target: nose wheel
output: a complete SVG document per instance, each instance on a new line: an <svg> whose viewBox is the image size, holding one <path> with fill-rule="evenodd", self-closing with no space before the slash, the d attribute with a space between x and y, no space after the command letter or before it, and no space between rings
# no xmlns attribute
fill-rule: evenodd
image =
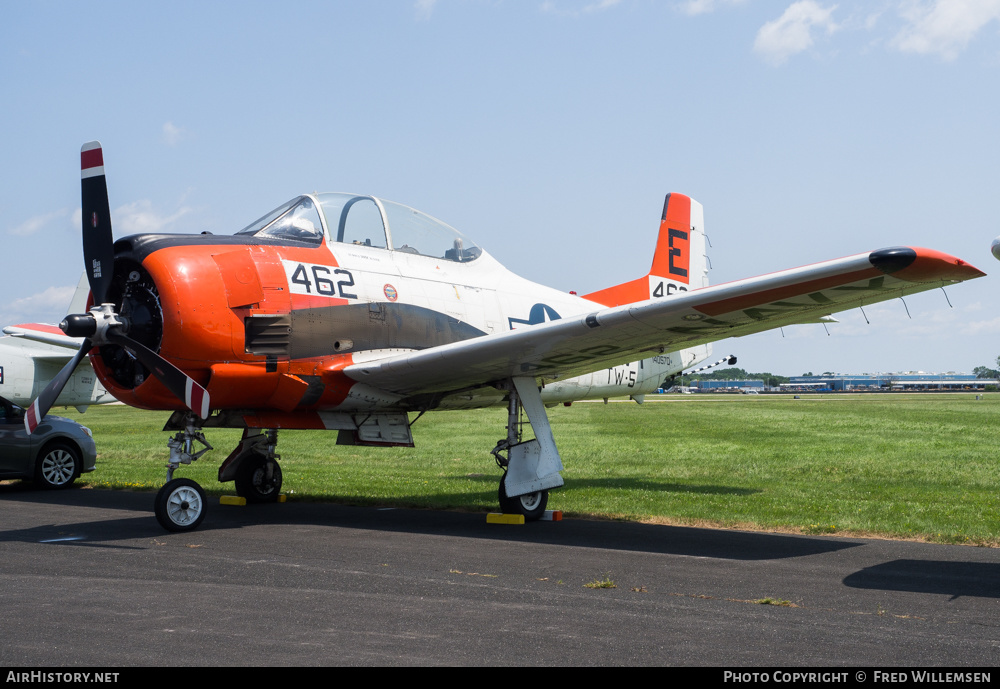
<svg viewBox="0 0 1000 689"><path fill-rule="evenodd" d="M183 428L166 442L170 451L170 460L167 466L167 483L158 491L154 504L154 512L158 521L165 530L176 532L193 530L199 526L205 515L206 499L204 491L198 483L193 480L185 478L173 478L174 471L181 465L188 465L213 448L206 440L197 423L197 417L191 413L183 414Z"/></svg>
<svg viewBox="0 0 1000 689"><path fill-rule="evenodd" d="M179 478L168 481L157 494L154 506L155 515L158 521L166 530L174 532L188 531L197 528L204 519L206 500L204 491L197 482L186 478Z"/></svg>

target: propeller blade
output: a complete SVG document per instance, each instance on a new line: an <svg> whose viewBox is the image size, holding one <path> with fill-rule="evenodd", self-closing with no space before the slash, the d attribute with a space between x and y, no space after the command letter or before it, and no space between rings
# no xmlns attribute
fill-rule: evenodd
<svg viewBox="0 0 1000 689"><path fill-rule="evenodd" d="M58 397L79 363L92 347L90 339L84 339L77 354L66 364L31 404L26 410L24 421L26 431L30 435L41 422Z"/></svg>
<svg viewBox="0 0 1000 689"><path fill-rule="evenodd" d="M81 185L83 249L85 264L85 268L95 304L105 304L112 277L114 257L113 237L102 149L100 142L93 141L83 145L81 149Z"/></svg>
<svg viewBox="0 0 1000 689"><path fill-rule="evenodd" d="M142 344L115 331L109 331L106 336L108 340L131 351L142 364L192 411L203 419L207 419L210 412L210 399L207 390L168 361Z"/></svg>

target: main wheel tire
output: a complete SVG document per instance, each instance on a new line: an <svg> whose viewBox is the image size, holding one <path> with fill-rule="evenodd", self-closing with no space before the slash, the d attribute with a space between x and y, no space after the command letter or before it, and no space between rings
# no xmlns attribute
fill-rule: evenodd
<svg viewBox="0 0 1000 689"><path fill-rule="evenodd" d="M507 496L505 485L507 473L505 472L499 484L498 495L501 511L506 514L522 514L526 521L534 521L539 519L544 515L547 505L548 491L543 490L511 498Z"/></svg>
<svg viewBox="0 0 1000 689"><path fill-rule="evenodd" d="M188 531L197 528L204 518L206 503L204 491L197 482L186 478L172 479L163 486L157 494L154 505L154 510L157 520L166 530L175 532Z"/></svg>
<svg viewBox="0 0 1000 689"><path fill-rule="evenodd" d="M49 445L43 449L36 462L35 481L39 486L49 489L61 489L68 488L80 474L81 463L79 450L69 444L60 442Z"/></svg>
<svg viewBox="0 0 1000 689"><path fill-rule="evenodd" d="M282 473L278 462L260 455L254 455L242 462L235 478L235 486L238 495L246 499L247 503L268 503L277 501L281 491L282 481Z"/></svg>

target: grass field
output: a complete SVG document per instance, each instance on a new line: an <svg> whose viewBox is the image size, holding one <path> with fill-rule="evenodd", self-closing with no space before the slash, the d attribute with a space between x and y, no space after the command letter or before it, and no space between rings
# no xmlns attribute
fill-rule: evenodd
<svg viewBox="0 0 1000 689"><path fill-rule="evenodd" d="M995 435L1000 413L1000 394L912 394L732 396L650 396L642 407L631 402L583 403L548 410L564 465L565 488L550 494L550 508L562 509L566 515L823 534L869 535L994 546L1000 545L1000 478ZM500 473L488 451L504 433L505 409L425 414L413 427L417 448L370 448L336 445L334 432L284 431L278 435L285 491L291 499L477 511L497 510L496 491ZM54 409L92 428L98 447L98 471L83 477L81 483L103 488L155 490L165 481L168 434L160 431L167 414L117 407L92 407L85 415ZM206 434L216 450L176 474L198 480L209 493L233 493L232 484L217 483L217 468L236 444L239 432L213 429Z"/></svg>

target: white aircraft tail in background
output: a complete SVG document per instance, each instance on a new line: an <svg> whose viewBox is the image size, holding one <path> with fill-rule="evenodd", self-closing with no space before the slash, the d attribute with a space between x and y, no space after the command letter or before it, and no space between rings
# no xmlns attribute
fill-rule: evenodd
<svg viewBox="0 0 1000 689"><path fill-rule="evenodd" d="M82 338L67 337L56 325L38 323L25 323L4 327L3 332L7 335L0 338L0 395L16 405L26 407L79 351ZM89 405L116 402L115 398L102 386L89 363L84 361L74 372L56 400L55 406L73 406L83 413ZM70 304L69 313L84 312L90 289L85 273L81 278Z"/></svg>

